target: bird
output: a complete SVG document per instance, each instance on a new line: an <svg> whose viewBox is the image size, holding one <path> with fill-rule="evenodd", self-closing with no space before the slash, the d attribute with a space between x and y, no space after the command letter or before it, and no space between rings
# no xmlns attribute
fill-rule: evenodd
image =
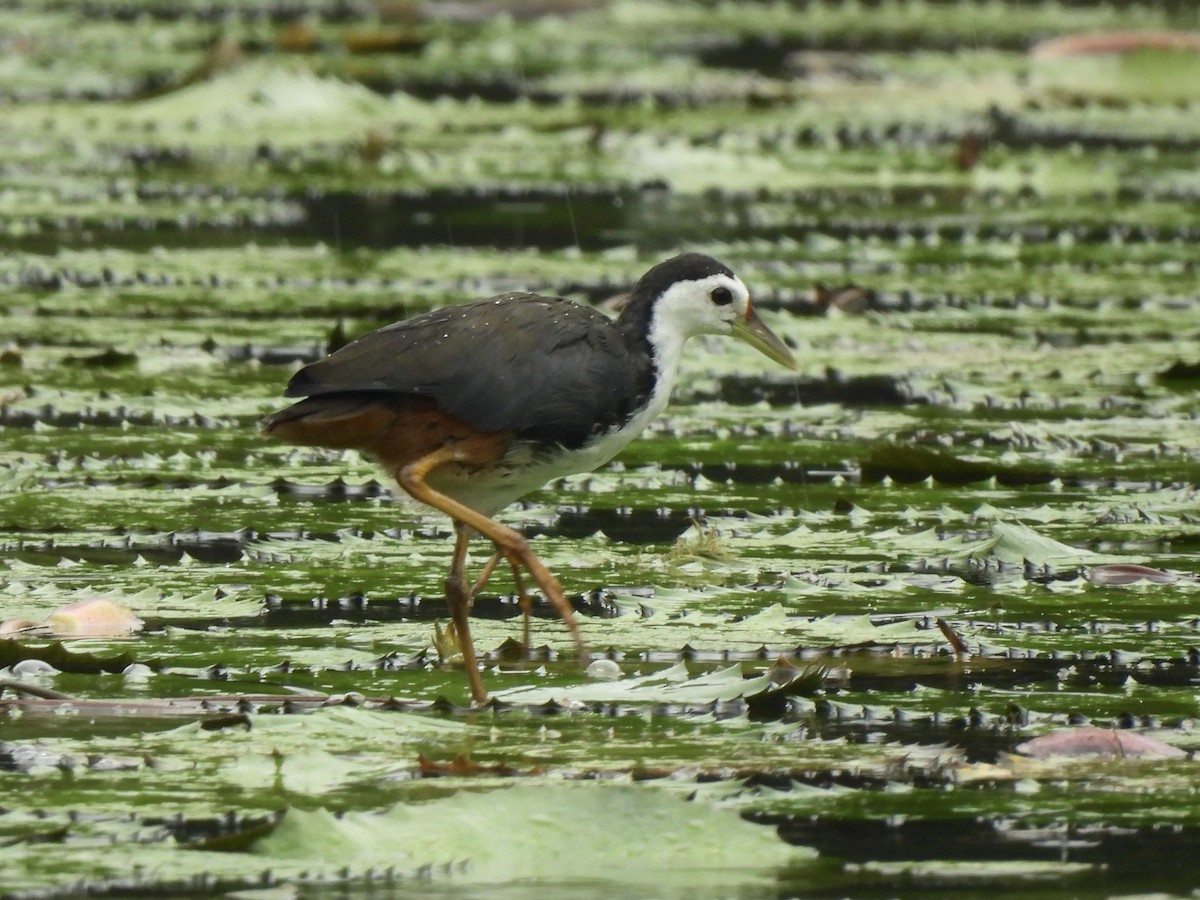
<svg viewBox="0 0 1200 900"><path fill-rule="evenodd" d="M445 585L447 606L460 647L474 704L488 702L470 634L469 613L474 598L501 559L509 562L526 619L526 647L530 601L520 572L526 571L570 631L582 661L589 657L572 609L555 577L538 558L523 535L493 518L503 507L555 479L598 469L638 436L667 406L687 339L706 334L735 336L790 370L798 365L788 347L756 314L746 285L728 266L710 256L689 251L654 265L637 281L616 319L568 299L518 291L429 311L370 332L294 373L283 394L300 400L262 420L263 435L296 445L356 450L374 459L408 496L452 519L456 540ZM491 541L496 551L473 586L467 583L467 544L476 533Z"/></svg>

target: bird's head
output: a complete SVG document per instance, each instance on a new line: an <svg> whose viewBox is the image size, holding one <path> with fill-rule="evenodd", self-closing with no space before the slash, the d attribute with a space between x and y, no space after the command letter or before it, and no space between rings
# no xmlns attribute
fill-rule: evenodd
<svg viewBox="0 0 1200 900"><path fill-rule="evenodd" d="M728 267L711 257L700 254L682 254L659 264L648 271L636 285L622 318L642 310L643 320L650 342L657 345L673 339L681 341L693 336L704 334L731 335L749 344L770 358L791 369L798 367L794 357L782 340L763 323L753 308L747 287Z"/></svg>

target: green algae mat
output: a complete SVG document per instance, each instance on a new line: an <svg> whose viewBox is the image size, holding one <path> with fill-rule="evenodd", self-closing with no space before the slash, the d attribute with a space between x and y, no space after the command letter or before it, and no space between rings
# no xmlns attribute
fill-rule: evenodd
<svg viewBox="0 0 1200 900"><path fill-rule="evenodd" d="M399 3L8 0L0 17L0 809L0 896L470 897L1095 896L1189 893L1200 887L1200 769L1200 275L1200 14L1189 3L1002 0L750 3L571 0ZM523 288L604 304L653 263L683 248L719 256L746 281L764 318L794 348L801 371L787 374L732 341L694 340L669 411L612 465L540 490L503 513L561 579L592 652L582 661L550 608L538 602L528 654L511 582L499 573L475 603L475 636L492 702L472 710L440 590L452 548L448 521L408 502L359 456L271 444L256 433L293 370L350 337L428 308Z"/></svg>

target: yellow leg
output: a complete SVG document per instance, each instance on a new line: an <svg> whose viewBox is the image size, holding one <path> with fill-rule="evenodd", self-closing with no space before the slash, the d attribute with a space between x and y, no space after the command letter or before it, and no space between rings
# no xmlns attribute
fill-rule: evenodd
<svg viewBox="0 0 1200 900"><path fill-rule="evenodd" d="M455 521L456 537L450 572L445 582L446 598L462 654L473 700L477 704L481 705L487 701L487 693L482 681L470 631L469 612L473 596L466 583L465 562L471 529Z"/></svg>
<svg viewBox="0 0 1200 900"><path fill-rule="evenodd" d="M515 587L517 591L519 604L523 615L523 643L527 655L531 644L531 621L532 599L525 588L518 565L511 565ZM490 579L503 555L498 549L485 565L478 579L472 589L472 598L476 597Z"/></svg>
<svg viewBox="0 0 1200 900"><path fill-rule="evenodd" d="M518 567L514 563L511 568L515 585L517 590L519 603L523 616L523 642L526 656L528 656L531 645L531 621L532 599L526 589Z"/></svg>
<svg viewBox="0 0 1200 900"><path fill-rule="evenodd" d="M502 558L501 552L497 549L485 565L479 577L472 588L472 597L476 597L481 590L485 587L499 562Z"/></svg>
<svg viewBox="0 0 1200 900"><path fill-rule="evenodd" d="M430 472L446 464L457 462L470 462L470 452L457 444L448 444L399 469L395 475L400 486L416 500L444 513L452 519L460 536L456 540L456 559L461 541L463 557L469 534L464 535L464 528L472 529L493 542L498 551L516 571L518 566L526 569L571 633L581 660L587 660L588 652L570 605L566 600L559 583L530 548L524 536L430 487L424 480ZM465 580L451 569L452 578L447 580L448 594L457 593L456 598L449 598L466 660L470 638L468 621L469 598L461 599L466 593ZM487 699L480 680L478 687L472 681L472 695L479 704ZM479 678L476 665L468 666L468 677ZM473 646L470 651L470 661L474 660Z"/></svg>

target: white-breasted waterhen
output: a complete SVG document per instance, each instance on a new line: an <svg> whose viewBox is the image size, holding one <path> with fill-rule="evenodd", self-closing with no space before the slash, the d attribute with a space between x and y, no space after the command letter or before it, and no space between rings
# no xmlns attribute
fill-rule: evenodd
<svg viewBox="0 0 1200 900"><path fill-rule="evenodd" d="M518 532L491 517L516 499L559 477L598 469L632 440L666 407L686 339L704 333L736 336L791 369L796 365L790 350L754 313L746 286L728 267L709 256L688 253L655 265L638 281L617 320L564 299L517 292L422 314L367 334L294 374L285 395L306 398L264 419L263 433L295 444L359 450L374 458L411 497L451 517L457 534L445 592L476 703L487 701L470 635L468 616L473 598L501 557L510 562L526 614L530 606L519 573L525 569L568 626L584 659L587 655L573 612L558 583ZM466 580L465 564L468 542L475 531L492 541L497 551L473 589Z"/></svg>

